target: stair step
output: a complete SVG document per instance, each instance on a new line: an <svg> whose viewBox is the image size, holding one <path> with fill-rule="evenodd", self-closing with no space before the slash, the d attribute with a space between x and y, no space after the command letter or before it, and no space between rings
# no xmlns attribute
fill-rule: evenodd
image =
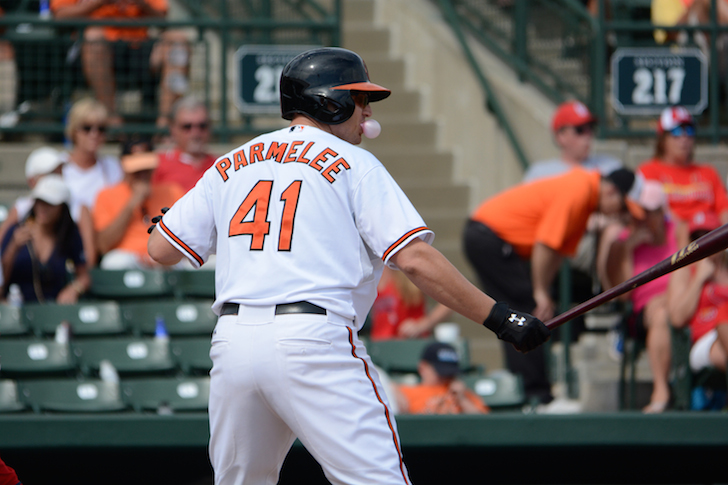
<svg viewBox="0 0 728 485"><path fill-rule="evenodd" d="M371 0L344 0L342 7L342 20L346 29L348 23L359 24L371 24L374 22L375 12L375 2Z"/></svg>
<svg viewBox="0 0 728 485"><path fill-rule="evenodd" d="M366 61L372 56L377 55L389 55L391 44L391 33L388 29L359 26L355 27L342 30L343 46L357 53Z"/></svg>

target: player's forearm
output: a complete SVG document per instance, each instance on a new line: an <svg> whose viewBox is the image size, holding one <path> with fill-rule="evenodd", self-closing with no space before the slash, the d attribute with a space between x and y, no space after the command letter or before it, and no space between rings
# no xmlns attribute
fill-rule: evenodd
<svg viewBox="0 0 728 485"><path fill-rule="evenodd" d="M472 284L437 250L421 240L417 239L409 244L392 257L393 263L419 288L426 294L443 305L480 324L488 317L495 301Z"/></svg>
<svg viewBox="0 0 728 485"><path fill-rule="evenodd" d="M153 260L163 265L172 265L178 263L184 255L178 250L163 236L159 233L159 229L156 227L151 233L148 242L148 253Z"/></svg>
<svg viewBox="0 0 728 485"><path fill-rule="evenodd" d="M563 260L563 256L551 248L541 243L537 242L534 246L531 259L531 266L532 282L534 293L542 292L548 294L550 287Z"/></svg>

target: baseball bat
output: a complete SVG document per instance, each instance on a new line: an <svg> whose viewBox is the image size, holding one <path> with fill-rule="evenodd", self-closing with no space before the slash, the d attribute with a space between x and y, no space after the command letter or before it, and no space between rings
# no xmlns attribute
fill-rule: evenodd
<svg viewBox="0 0 728 485"><path fill-rule="evenodd" d="M649 268L641 273L614 287L601 293L544 323L546 326L552 329L610 300L664 275L705 258L728 247L728 223L704 235L678 251L671 256Z"/></svg>

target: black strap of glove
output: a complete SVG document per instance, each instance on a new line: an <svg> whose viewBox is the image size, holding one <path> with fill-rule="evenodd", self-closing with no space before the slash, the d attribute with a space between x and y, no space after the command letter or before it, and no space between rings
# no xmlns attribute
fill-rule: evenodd
<svg viewBox="0 0 728 485"><path fill-rule="evenodd" d="M483 323L484 326L492 331L497 334L499 328L505 321L510 311L508 304L504 302L497 302L493 307L490 313Z"/></svg>

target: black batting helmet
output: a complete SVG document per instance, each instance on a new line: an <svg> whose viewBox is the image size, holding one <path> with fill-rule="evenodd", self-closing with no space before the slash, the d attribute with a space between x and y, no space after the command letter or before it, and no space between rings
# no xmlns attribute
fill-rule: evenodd
<svg viewBox="0 0 728 485"><path fill-rule="evenodd" d="M359 55L351 51L340 48L317 48L300 54L289 62L282 72L280 83L280 94L282 117L290 121L296 113L306 114L316 120L326 124L339 124L349 119L354 112L355 104L351 92L364 92L368 94L370 102L379 101L390 95L391 91L383 87L370 82L366 65Z"/></svg>

